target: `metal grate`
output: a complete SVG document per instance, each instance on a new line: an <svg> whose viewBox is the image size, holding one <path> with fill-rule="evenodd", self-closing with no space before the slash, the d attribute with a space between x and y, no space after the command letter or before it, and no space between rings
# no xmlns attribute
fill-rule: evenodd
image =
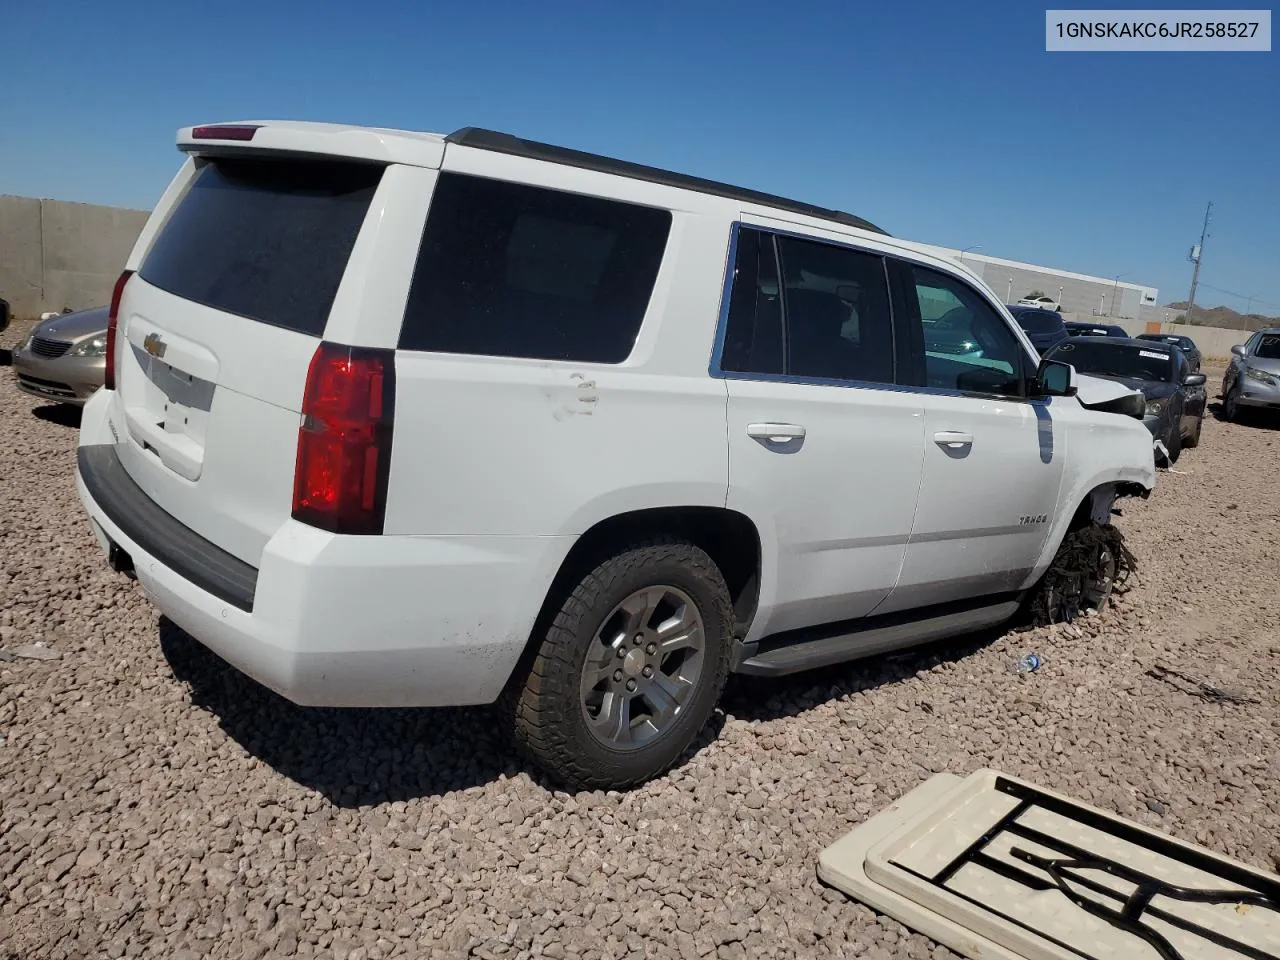
<svg viewBox="0 0 1280 960"><path fill-rule="evenodd" d="M70 342L38 337L34 337L31 342L30 349L33 354L45 358L51 359L63 356L72 347Z"/></svg>

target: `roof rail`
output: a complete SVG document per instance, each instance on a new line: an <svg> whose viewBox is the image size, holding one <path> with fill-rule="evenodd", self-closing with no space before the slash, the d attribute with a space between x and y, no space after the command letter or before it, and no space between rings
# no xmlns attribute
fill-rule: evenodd
<svg viewBox="0 0 1280 960"><path fill-rule="evenodd" d="M743 201L829 221L888 236L887 232L864 219L851 214L745 188L648 166L520 138L513 135L475 127L466 127L449 134L445 139L447 143L560 164Z"/></svg>

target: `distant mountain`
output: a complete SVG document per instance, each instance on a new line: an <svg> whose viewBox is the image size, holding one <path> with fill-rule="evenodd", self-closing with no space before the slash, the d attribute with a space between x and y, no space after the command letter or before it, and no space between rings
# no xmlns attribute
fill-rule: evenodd
<svg viewBox="0 0 1280 960"><path fill-rule="evenodd" d="M1256 313L1246 315L1226 306L1207 308L1197 305L1194 309L1190 320L1190 324L1210 327L1251 331L1273 326L1280 326L1280 317L1271 317ZM1176 301L1166 305L1165 309L1186 312L1186 301ZM1183 315L1179 315L1177 322L1183 322Z"/></svg>

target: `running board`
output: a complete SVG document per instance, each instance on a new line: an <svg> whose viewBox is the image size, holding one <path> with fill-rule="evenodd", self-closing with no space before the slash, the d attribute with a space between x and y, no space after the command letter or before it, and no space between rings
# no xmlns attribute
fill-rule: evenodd
<svg viewBox="0 0 1280 960"><path fill-rule="evenodd" d="M1020 605L1017 598L974 607L908 619L899 616L870 621L858 629L839 633L807 631L764 638L737 663L735 673L758 676L780 676L833 665L927 643L1000 625L1012 618Z"/></svg>

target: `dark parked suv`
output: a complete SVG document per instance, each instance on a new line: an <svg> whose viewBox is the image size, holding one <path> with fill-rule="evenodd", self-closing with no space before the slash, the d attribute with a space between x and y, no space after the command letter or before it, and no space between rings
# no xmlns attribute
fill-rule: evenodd
<svg viewBox="0 0 1280 960"><path fill-rule="evenodd" d="M1038 353L1042 354L1068 336L1066 326L1062 318L1057 312L1045 309L1009 305L1009 309L1014 318L1029 338Z"/></svg>

